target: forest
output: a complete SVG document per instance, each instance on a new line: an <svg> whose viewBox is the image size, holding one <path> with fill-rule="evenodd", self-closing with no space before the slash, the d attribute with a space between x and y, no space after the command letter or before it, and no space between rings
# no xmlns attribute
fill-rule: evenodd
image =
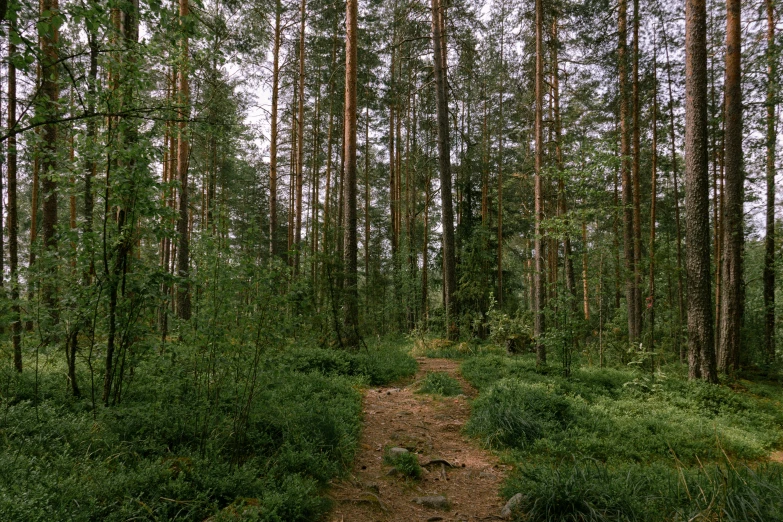
<svg viewBox="0 0 783 522"><path fill-rule="evenodd" d="M783 521L783 299L781 227L777 187L782 49L779 0L0 0L0 521L375 521L507 519L521 521Z"/></svg>

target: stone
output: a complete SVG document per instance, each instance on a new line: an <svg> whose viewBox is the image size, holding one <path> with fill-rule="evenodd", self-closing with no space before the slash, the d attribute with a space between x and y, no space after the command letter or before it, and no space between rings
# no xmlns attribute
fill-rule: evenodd
<svg viewBox="0 0 783 522"><path fill-rule="evenodd" d="M449 505L448 501L445 496L439 495L431 496L417 497L413 499L413 502L422 506L435 509L448 509Z"/></svg>
<svg viewBox="0 0 783 522"><path fill-rule="evenodd" d="M393 458L399 457L400 456L409 452L406 448L398 447L394 447L389 449L389 456Z"/></svg>
<svg viewBox="0 0 783 522"><path fill-rule="evenodd" d="M514 510L520 505L524 497L522 493L518 493L511 497L504 507L501 512L501 517L505 519L510 519Z"/></svg>

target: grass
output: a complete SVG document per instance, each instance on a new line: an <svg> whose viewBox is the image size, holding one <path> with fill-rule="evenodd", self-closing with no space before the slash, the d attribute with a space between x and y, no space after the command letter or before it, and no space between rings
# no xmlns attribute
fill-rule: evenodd
<svg viewBox="0 0 783 522"><path fill-rule="evenodd" d="M463 393L462 387L458 381L444 372L430 372L425 377L417 391L417 393L435 394L445 396L455 396Z"/></svg>
<svg viewBox="0 0 783 522"><path fill-rule="evenodd" d="M505 487L507 497L523 491L522 510L529 521L688 520L783 520L783 466L765 462L771 451L783 445L783 390L763 383L741 380L727 386L685 381L679 366L666 367L654 375L633 369L576 368L568 379L555 370L538 371L533 357L489 355L464 360L461 374L479 390L466 431L488 447L501 451L503 458L516 466Z"/></svg>
<svg viewBox="0 0 783 522"><path fill-rule="evenodd" d="M422 470L419 464L417 455L411 452L407 452L394 455L387 450L384 455L384 463L393 467L404 476L410 478L417 480L421 478Z"/></svg>
<svg viewBox="0 0 783 522"><path fill-rule="evenodd" d="M367 383L386 382L413 374L416 362L397 347L376 348L358 354L302 347L263 354L253 386L236 372L247 371L249 361L217 357L207 367L196 348L172 346L178 357L149 355L138 362L120 405L91 409L89 397L78 401L64 395L63 369L55 363L62 357L42 358L37 385L33 372L4 376L13 381L13 392L0 398L0 520L28 521L223 520L303 521L318 520L329 508L329 502L321 493L330 479L347 471L353 459L360 430L361 388Z"/></svg>

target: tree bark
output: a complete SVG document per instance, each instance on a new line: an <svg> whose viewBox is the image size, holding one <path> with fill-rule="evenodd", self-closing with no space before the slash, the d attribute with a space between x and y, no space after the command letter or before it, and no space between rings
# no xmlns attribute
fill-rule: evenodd
<svg viewBox="0 0 783 522"><path fill-rule="evenodd" d="M633 283L634 289L634 324L635 340L639 341L642 333L641 267L641 208L640 175L640 158L641 154L639 116L640 111L639 92L639 33L640 13L639 0L633 0L634 9L633 30L634 45L633 43L632 91L633 115L632 119L633 159L632 167L633 187L633 227L634 249L634 279Z"/></svg>
<svg viewBox="0 0 783 522"><path fill-rule="evenodd" d="M432 20L434 63L434 72L436 88L438 144L438 156L439 162L442 222L444 305L446 312L446 326L448 339L455 339L458 335L456 323L457 311L456 294L456 272L454 222L452 196L452 186L450 162L449 121L447 98L447 61L444 31L445 14L444 9L439 0L432 0Z"/></svg>
<svg viewBox="0 0 783 522"><path fill-rule="evenodd" d="M271 257L277 256L277 245L278 211L277 176L278 114L279 86L280 72L279 59L282 35L281 19L282 13L281 0L275 0L275 18L273 52L272 88L270 134L270 191L269 252Z"/></svg>
<svg viewBox="0 0 783 522"><path fill-rule="evenodd" d="M357 347L359 342L358 323L357 252L358 248L357 221L357 58L357 36L358 0L347 0L346 11L346 66L345 89L344 138L344 153L343 157L344 173L343 181L345 226L344 241L344 316L345 342L348 347Z"/></svg>
<svg viewBox="0 0 783 522"><path fill-rule="evenodd" d="M717 382L717 372L715 360L710 265L709 202L707 95L706 0L686 0L686 131L685 135L686 181L687 198L686 203L686 257L688 308L689 379L701 378L709 382Z"/></svg>
<svg viewBox="0 0 783 522"><path fill-rule="evenodd" d="M535 168L534 191L535 232L534 243L535 256L534 279L534 333L537 365L546 365L546 348L543 342L543 336L545 329L544 302L545 294L545 274L543 253L542 222L544 218L542 178L542 174L544 156L543 119L544 70L543 53L543 9L542 0L535 0L535 47L536 51L535 72Z"/></svg>
<svg viewBox="0 0 783 522"><path fill-rule="evenodd" d="M742 326L744 309L743 302L743 261L744 239L743 224L744 180L742 160L742 103L741 80L741 0L727 0L726 74L725 87L725 183L724 196L725 200L723 246L721 313L718 359L718 369L728 374L738 368Z"/></svg>
<svg viewBox="0 0 783 522"><path fill-rule="evenodd" d="M189 14L188 0L179 0L180 29L181 33L178 95L179 107L178 115L179 119L179 134L177 152L177 161L179 184L179 217L177 227L179 237L178 244L177 270L180 281L177 294L177 313L179 318L183 320L189 320L191 315L191 302L189 278L189 225L188 182L189 146L187 121L189 117L188 53L189 55L187 30L185 26L185 19Z"/></svg>
<svg viewBox="0 0 783 522"><path fill-rule="evenodd" d="M294 242L294 271L298 276L300 269L301 232L302 222L302 204L303 174L304 148L304 94L305 72L305 31L306 9L306 0L301 0L300 7L299 65L297 125L296 183L296 200Z"/></svg>
<svg viewBox="0 0 783 522"><path fill-rule="evenodd" d="M648 303L650 328L650 340L649 351L654 353L655 341L655 245L656 223L657 175L657 145L658 141L657 134L657 112L658 108L657 99L657 44L655 38L653 38L653 91L652 124L651 163L651 181L649 257Z"/></svg>
<svg viewBox="0 0 783 522"><path fill-rule="evenodd" d="M21 373L23 369L21 334L21 310L19 302L18 245L18 213L17 190L17 141L15 131L16 123L16 106L17 102L16 87L16 70L12 59L16 54L16 46L9 41L8 54L8 128L9 136L7 146L7 164L8 220L11 315L11 325L14 367L16 371ZM11 20L9 31L9 40L16 30L15 22Z"/></svg>
<svg viewBox="0 0 783 522"><path fill-rule="evenodd" d="M634 221L634 206L632 162L631 151L631 130L632 125L629 121L628 79L627 20L627 0L619 0L618 31L619 38L618 57L620 110L621 153L621 176L622 194L625 283L627 311L628 335L630 343L635 344L638 339L637 323L636 319L638 312L637 308L638 302L635 283L636 273L636 263Z"/></svg>
<svg viewBox="0 0 783 522"><path fill-rule="evenodd" d="M40 152L40 170L42 178L43 204L43 218L42 227L43 247L45 251L55 252L57 248L56 230L58 213L57 184L57 153L58 125L53 121L57 119L57 104L59 96L58 71L59 49L59 35L58 26L51 22L58 14L59 9L58 0L40 0L40 14L42 21L49 22L40 26L46 29L39 31L41 54L41 76L39 109L48 121L42 127L42 148ZM54 323L58 321L56 287L56 268L53 264L51 267L47 266L45 280L42 285L43 302L48 308L49 319ZM54 333L51 329L45 336L48 341L52 341Z"/></svg>
<svg viewBox="0 0 783 522"><path fill-rule="evenodd" d="M677 159L676 150L676 132L674 112L674 103L672 83L671 66L668 49L668 41L665 30L665 23L662 26L666 56L666 62L669 100L669 115L671 131L670 138L670 149L673 181L676 239L677 274L677 296L678 310L677 333L675 339L675 347L680 354L680 361L684 362L684 353L680 341L682 326L682 321L685 314L682 260L682 233L680 215Z"/></svg>
<svg viewBox="0 0 783 522"><path fill-rule="evenodd" d="M771 364L775 359L775 206L776 140L775 123L777 83L776 85L777 59L777 53L775 43L775 23L774 0L766 0L767 28L767 67L766 132L766 205L765 260L763 275L764 288L765 331L764 335L767 360Z"/></svg>

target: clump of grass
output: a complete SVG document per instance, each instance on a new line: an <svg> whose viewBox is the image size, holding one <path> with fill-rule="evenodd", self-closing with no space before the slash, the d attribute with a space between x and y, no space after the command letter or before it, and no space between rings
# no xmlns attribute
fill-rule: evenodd
<svg viewBox="0 0 783 522"><path fill-rule="evenodd" d="M387 450L384 456L384 463L388 465L394 466L395 469L404 476L418 480L422 474L422 469L418 462L418 458L416 454L411 452L392 454Z"/></svg>
<svg viewBox="0 0 783 522"><path fill-rule="evenodd" d="M646 522L708 520L760 522L783 519L783 467L771 465L754 470L746 466L727 462L691 469L663 465L625 464L614 467L589 459L555 465L535 464L521 467L506 484L505 493L510 496L521 491L523 496L518 508L528 522L570 521L587 522L633 521Z"/></svg>
<svg viewBox="0 0 783 522"><path fill-rule="evenodd" d="M278 365L302 373L316 372L326 375L338 375L364 378L371 385L380 385L389 383L412 375L416 372L417 366L415 359L400 347L394 346L376 346L357 352L336 349L305 347L300 347L286 350L284 353L272 355L270 365Z"/></svg>
<svg viewBox="0 0 783 522"><path fill-rule="evenodd" d="M474 401L473 412L467 426L468 433L479 438L489 447L507 447L523 449L538 439L562 430L574 417L570 404L562 397L553 394L541 384L529 384L513 379L502 379L492 386Z"/></svg>
<svg viewBox="0 0 783 522"><path fill-rule="evenodd" d="M427 374L416 393L422 393L435 394L445 396L455 396L464 393L459 382L445 372L433 372Z"/></svg>

